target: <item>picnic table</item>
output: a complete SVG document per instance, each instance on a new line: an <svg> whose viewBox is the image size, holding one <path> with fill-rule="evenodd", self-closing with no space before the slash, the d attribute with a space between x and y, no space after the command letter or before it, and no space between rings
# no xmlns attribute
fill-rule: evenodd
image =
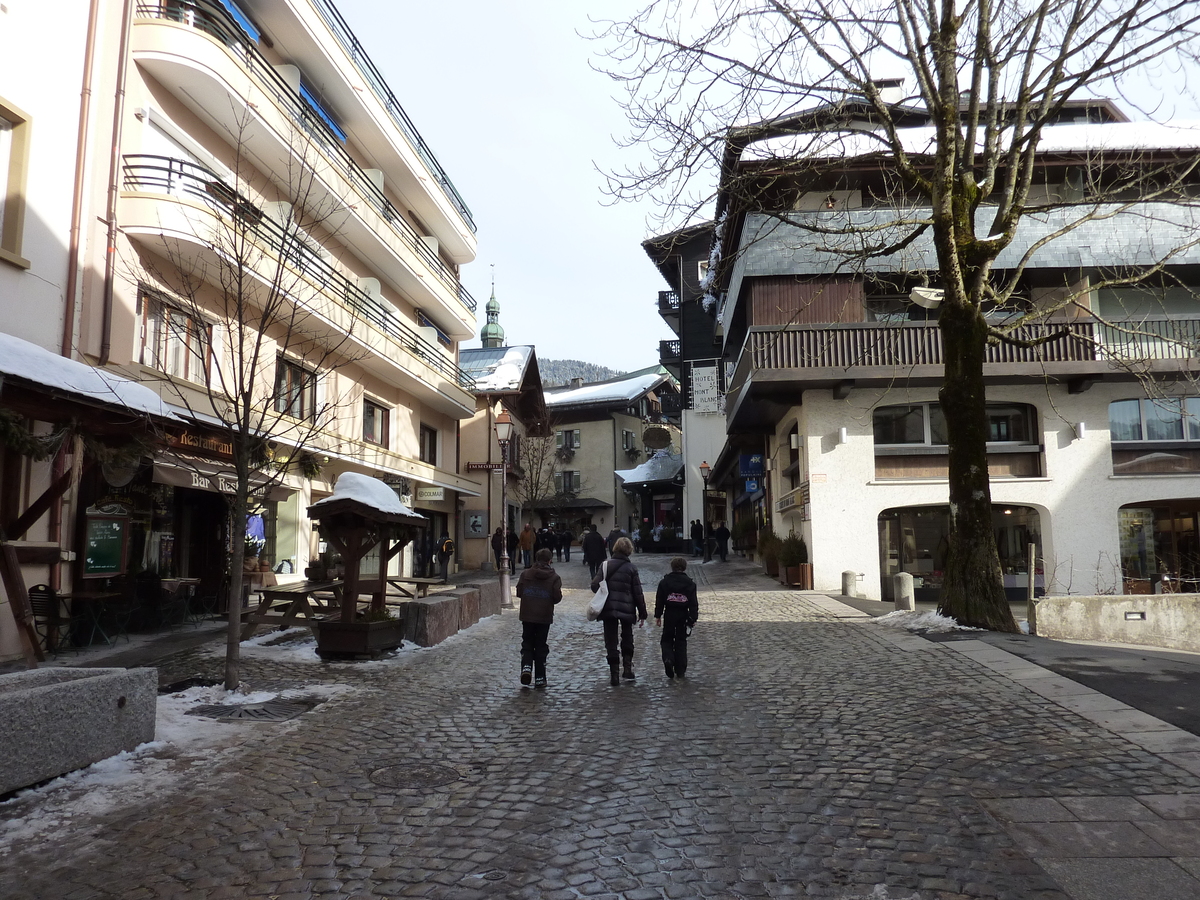
<svg viewBox="0 0 1200 900"><path fill-rule="evenodd" d="M262 624L278 624L283 630L295 623L297 616L303 615L308 626L316 633L316 621L319 612L327 612L340 607L343 582L339 580L326 581L308 581L262 588L258 606L246 615L246 622L242 630L241 639L245 640L252 636L256 627ZM332 594L332 602L324 605L316 594ZM272 611L277 607L286 607L280 615Z"/></svg>
<svg viewBox="0 0 1200 900"><path fill-rule="evenodd" d="M396 588L403 595L415 599L427 596L429 586L447 583L441 577L410 577L388 576L386 580L391 586ZM403 585L412 585L412 590L407 589Z"/></svg>

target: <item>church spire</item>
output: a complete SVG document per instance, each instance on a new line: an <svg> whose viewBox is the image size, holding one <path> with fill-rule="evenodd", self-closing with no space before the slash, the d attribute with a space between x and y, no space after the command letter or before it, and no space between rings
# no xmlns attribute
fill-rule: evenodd
<svg viewBox="0 0 1200 900"><path fill-rule="evenodd" d="M495 348L504 346L505 337L504 330L498 323L500 306L495 295L494 264L493 266L492 289L491 296L486 305L486 323L481 330L480 335L482 347L487 348Z"/></svg>

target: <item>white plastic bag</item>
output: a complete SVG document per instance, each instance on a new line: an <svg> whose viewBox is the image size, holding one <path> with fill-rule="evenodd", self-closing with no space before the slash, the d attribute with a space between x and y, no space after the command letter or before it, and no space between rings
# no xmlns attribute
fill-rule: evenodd
<svg viewBox="0 0 1200 900"><path fill-rule="evenodd" d="M607 559L602 565L600 573L601 579L599 586L592 600L589 604L587 610L587 617L588 621L596 621L602 613L607 600L609 591L606 579L607 575Z"/></svg>

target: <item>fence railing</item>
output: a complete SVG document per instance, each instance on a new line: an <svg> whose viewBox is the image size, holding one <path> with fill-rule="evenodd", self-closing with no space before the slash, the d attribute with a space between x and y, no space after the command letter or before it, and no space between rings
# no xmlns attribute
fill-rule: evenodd
<svg viewBox="0 0 1200 900"><path fill-rule="evenodd" d="M342 145L341 140L330 127L254 47L240 27L219 4L206 0L193 0L193 4L141 2L137 5L137 15L142 18L163 19L188 25L213 37L231 49L296 122L303 132L320 148L341 174L378 213L402 241L432 270L439 280L457 295L461 303L472 312L476 311L477 301L461 283L456 273L433 251L416 230L400 213Z"/></svg>
<svg viewBox="0 0 1200 900"><path fill-rule="evenodd" d="M466 390L474 391L475 380L397 316L391 307L368 294L310 247L295 228L277 222L231 188L207 168L188 161L143 154L131 154L123 157L123 185L126 190L192 197L240 220L262 244L293 265L321 287L322 292L340 301L368 323L402 343L410 352Z"/></svg>

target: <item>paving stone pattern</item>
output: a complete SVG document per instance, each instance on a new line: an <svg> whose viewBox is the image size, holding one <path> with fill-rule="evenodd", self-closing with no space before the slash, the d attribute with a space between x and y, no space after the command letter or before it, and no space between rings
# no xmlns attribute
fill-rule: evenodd
<svg viewBox="0 0 1200 900"><path fill-rule="evenodd" d="M637 681L610 688L598 626L583 619L587 591L570 590L552 629L548 690L522 689L517 680L520 624L511 610L393 667L290 666L247 660L246 677L252 688L295 687L303 680L360 681L370 689L322 705L285 726L263 723L248 744L180 774L174 796L90 817L80 814L50 840L0 859L0 893L9 900L300 898L578 898L803 897L875 900L978 898L1065 900L1069 895L1007 830L1005 802L1043 800L1067 822L1109 798L1200 794L1200 779L940 643L913 652L874 626L839 619L797 592L782 591L745 563L703 567L700 622L690 643L692 661L686 680L667 681L657 660L657 630L638 632ZM218 671L219 661L192 651L169 662L164 678ZM665 568L665 557L637 558L652 586ZM558 566L569 586L582 587L587 570L566 562ZM1072 797L1091 799L1071 810Z"/></svg>

